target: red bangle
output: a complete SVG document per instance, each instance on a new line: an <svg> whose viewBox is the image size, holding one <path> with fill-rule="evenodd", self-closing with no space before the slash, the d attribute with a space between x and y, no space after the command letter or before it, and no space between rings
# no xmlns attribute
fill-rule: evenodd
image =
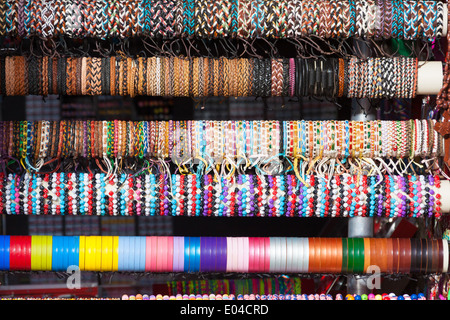
<svg viewBox="0 0 450 320"><path fill-rule="evenodd" d="M10 270L31 270L31 236L10 236Z"/></svg>

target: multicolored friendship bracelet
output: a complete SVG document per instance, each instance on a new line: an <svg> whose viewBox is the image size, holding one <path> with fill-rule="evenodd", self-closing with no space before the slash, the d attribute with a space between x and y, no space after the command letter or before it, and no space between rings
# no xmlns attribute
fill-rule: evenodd
<svg viewBox="0 0 450 320"><path fill-rule="evenodd" d="M139 37L177 38L181 37L220 38L228 37L237 38L290 38L310 36L318 36L326 38L339 38L360 37L382 39L394 38L407 40L416 39L425 39L430 40L443 36L445 8L444 3L437 1L377 1L373 0L363 1L312 1L290 0L279 1L231 0L212 1L208 0L194 1L181 1L159 0L146 1L126 0L115 1L95 0L66 1L60 0L35 0L24 3L20 0L10 0L3 3L0 12L0 35L27 38L35 36L46 39L64 36L72 38L100 38L98 39Z"/></svg>
<svg viewBox="0 0 450 320"><path fill-rule="evenodd" d="M56 215L141 216L235 217L387 217L440 218L450 207L447 199L442 198L441 183L439 176L415 176L409 175L399 176L387 175L373 176L344 174L331 176L305 175L300 181L296 175L262 176L256 175L238 175L225 178L212 175L162 175L144 174L138 175L126 174L114 175L82 173L58 173L39 175L25 173L21 175L0 173L0 213L11 215Z"/></svg>
<svg viewBox="0 0 450 320"><path fill-rule="evenodd" d="M106 58L88 57L77 57L45 58L18 56L0 57L0 94L10 96L59 94L64 95L83 95L92 96L101 95L138 96L203 97L215 96L238 97L250 96L263 97L281 96L300 97L314 96L334 98L338 97L361 98L412 98L416 96L418 85L418 58L397 57L393 58L343 59L338 58L316 59L287 58L277 59L235 58L199 58L163 57L137 58L114 56ZM362 86L363 83L374 83L370 86ZM205 76L212 71L214 76ZM166 77L167 71L172 76Z"/></svg>
<svg viewBox="0 0 450 320"><path fill-rule="evenodd" d="M172 162L185 172L192 171L192 166L201 171L213 170L219 164L230 174L248 168L255 168L262 173L281 172L286 168L294 169L300 172L334 161L336 166L345 167L352 164L351 159L365 160L363 162L379 172L386 172L385 168L394 160L403 159L405 166L415 162L424 164L428 161L440 159L449 150L444 150L444 138L434 130L435 120L386 121L382 120L366 121L312 121L308 120L274 121L221 121L207 120L193 121L189 120L177 121L73 121L69 120L55 121L0 121L0 156L6 167L18 162L29 172L46 172L49 164L68 159L100 160L111 168L117 167L116 163L124 159L146 160L152 163Z"/></svg>
<svg viewBox="0 0 450 320"><path fill-rule="evenodd" d="M372 274L375 269L379 274L408 274L447 273L449 262L448 240L441 240L410 238L316 238L272 237L195 237L171 236L41 236L0 236L0 270L11 271L66 271L70 266L78 267L80 271L113 272L147 272L164 273L168 272L195 273L219 272L226 273L290 273Z"/></svg>

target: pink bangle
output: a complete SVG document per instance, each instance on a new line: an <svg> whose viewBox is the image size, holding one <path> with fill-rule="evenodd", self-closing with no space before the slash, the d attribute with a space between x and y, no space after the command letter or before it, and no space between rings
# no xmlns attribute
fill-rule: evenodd
<svg viewBox="0 0 450 320"><path fill-rule="evenodd" d="M249 255L249 241L248 237L245 237L244 240L244 272L248 272L249 268L249 263L248 259Z"/></svg>
<svg viewBox="0 0 450 320"><path fill-rule="evenodd" d="M167 260L166 256L167 252L167 241L166 237L162 236L158 236L160 237L157 237L157 250L156 267L156 271L161 272L165 272L167 267Z"/></svg>
<svg viewBox="0 0 450 320"><path fill-rule="evenodd" d="M270 270L270 238L268 237L264 237L263 242L264 240L264 251L263 262L264 260L263 271L265 272L269 272Z"/></svg>
<svg viewBox="0 0 450 320"><path fill-rule="evenodd" d="M157 268L157 260L158 256L157 247L157 237L153 236L150 237L150 242L148 247L150 248L150 271L154 272L158 271Z"/></svg>
<svg viewBox="0 0 450 320"><path fill-rule="evenodd" d="M151 237L146 237L146 244L145 261L145 271L152 271L151 268Z"/></svg>
<svg viewBox="0 0 450 320"><path fill-rule="evenodd" d="M258 240L259 256L257 268L257 272L262 272L264 271L264 267L265 261L264 262L265 256L265 243L264 238L260 238L259 236Z"/></svg>
<svg viewBox="0 0 450 320"><path fill-rule="evenodd" d="M167 271L173 271L173 267L174 247L174 238L173 236L169 236L168 238L167 236Z"/></svg>
<svg viewBox="0 0 450 320"><path fill-rule="evenodd" d="M248 270L250 273L254 272L255 268L255 250L254 239L253 237L249 237L248 239L249 247L249 253L248 257L249 257L248 261L249 265Z"/></svg>

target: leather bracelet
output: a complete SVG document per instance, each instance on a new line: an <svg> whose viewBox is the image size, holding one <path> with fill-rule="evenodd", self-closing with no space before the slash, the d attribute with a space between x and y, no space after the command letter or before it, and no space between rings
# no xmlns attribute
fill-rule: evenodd
<svg viewBox="0 0 450 320"><path fill-rule="evenodd" d="M399 245L399 240L397 237L396 239L392 239L393 255L393 273L399 273L400 268L400 264Z"/></svg>
<svg viewBox="0 0 450 320"><path fill-rule="evenodd" d="M448 241L444 239L442 240L436 240L437 246L438 247L437 252L438 250L437 259L437 272L442 272L443 270L443 250L443 241Z"/></svg>
<svg viewBox="0 0 450 320"><path fill-rule="evenodd" d="M448 272L449 268L449 251L448 240L444 239L442 240L443 248L443 262L442 273L444 273Z"/></svg>
<svg viewBox="0 0 450 320"><path fill-rule="evenodd" d="M301 74L301 84L300 88L302 89L301 92L301 96L303 97L307 97L308 95L309 74L309 60L302 60L301 63L299 72L300 70Z"/></svg>
<svg viewBox="0 0 450 320"><path fill-rule="evenodd" d="M302 96L301 92L302 92L303 87L302 87L304 84L301 78L301 74L302 75L299 71L301 70L302 66L305 62L304 60L297 58L295 60L295 71L296 69L295 76L294 86L295 85L294 95L300 97L298 96Z"/></svg>
<svg viewBox="0 0 450 320"><path fill-rule="evenodd" d="M434 256L435 251L433 249L433 240L431 239L426 239L427 245L427 268L426 266L425 272L426 274L432 271L433 269L433 262L435 255Z"/></svg>
<svg viewBox="0 0 450 320"><path fill-rule="evenodd" d="M387 238L386 241L386 247L387 253L386 251L387 261L387 267L386 269L388 273L393 273L393 259L392 261L393 255L393 247L392 240L391 238Z"/></svg>
<svg viewBox="0 0 450 320"><path fill-rule="evenodd" d="M421 260L420 265L421 263L420 272L422 273L426 273L428 260L428 253L427 246L428 248L427 239L420 239L421 247ZM430 253L431 255L431 252Z"/></svg>
<svg viewBox="0 0 450 320"><path fill-rule="evenodd" d="M420 266L417 265L417 255L418 257L417 248L417 242L415 238L411 238L410 240L411 256L411 261L410 272L413 273L417 273L420 267ZM420 257L419 258L420 260Z"/></svg>

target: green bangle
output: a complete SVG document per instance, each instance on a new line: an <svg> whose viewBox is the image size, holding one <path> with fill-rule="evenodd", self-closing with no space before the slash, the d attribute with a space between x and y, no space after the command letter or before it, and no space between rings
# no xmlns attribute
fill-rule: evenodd
<svg viewBox="0 0 450 320"><path fill-rule="evenodd" d="M364 247L363 249L364 244L364 240L361 238L355 238L354 241L355 255L354 272L357 273L362 273L364 268Z"/></svg>
<svg viewBox="0 0 450 320"><path fill-rule="evenodd" d="M354 269L355 250L354 249L354 240L353 238L349 238L348 241L348 272L353 273Z"/></svg>
<svg viewBox="0 0 450 320"><path fill-rule="evenodd" d="M342 238L342 267L341 269L343 273L346 273L348 270L348 247L347 243L348 239L346 238Z"/></svg>
<svg viewBox="0 0 450 320"><path fill-rule="evenodd" d="M354 257L353 264L353 272L355 273L359 273L359 267L360 253L359 238L354 238L353 241L353 246L354 254L353 259Z"/></svg>

